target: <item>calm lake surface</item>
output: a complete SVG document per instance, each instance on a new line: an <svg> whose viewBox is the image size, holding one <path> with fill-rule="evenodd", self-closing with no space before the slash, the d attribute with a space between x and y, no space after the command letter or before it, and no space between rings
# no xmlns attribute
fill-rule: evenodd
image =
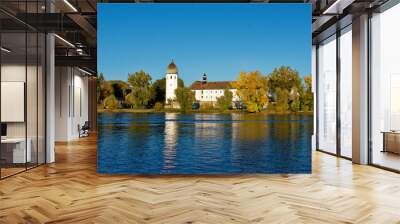
<svg viewBox="0 0 400 224"><path fill-rule="evenodd" d="M252 173L311 173L311 137L313 129L313 115L266 115L244 114L188 114L166 113L98 113L98 172L110 174L229 174Z"/></svg>

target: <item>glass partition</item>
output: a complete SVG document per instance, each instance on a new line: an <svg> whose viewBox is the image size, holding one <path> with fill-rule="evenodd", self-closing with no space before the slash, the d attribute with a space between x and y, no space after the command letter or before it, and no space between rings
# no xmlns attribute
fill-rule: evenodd
<svg viewBox="0 0 400 224"><path fill-rule="evenodd" d="M26 93L26 73L27 75L26 58L27 54L26 49L26 32L2 33L1 35L1 45L2 49L1 56L1 107L0 105L1 115L2 134L1 141L1 175L4 177L26 170L26 161L30 162L30 151L26 151L26 135L27 131L26 120L25 99Z"/></svg>
<svg viewBox="0 0 400 224"><path fill-rule="evenodd" d="M37 137L38 131L38 99L38 90L37 86L38 82L38 65L37 67L38 59L38 50L37 48L38 36L36 32L30 32L30 30L27 34L27 74L26 97L27 126L27 150L29 153L29 159L27 165L28 168L33 167L37 165L37 161L38 153L37 155L38 141Z"/></svg>
<svg viewBox="0 0 400 224"><path fill-rule="evenodd" d="M336 66L336 35L334 35L321 43L318 48L318 86L318 90L317 97L318 101L317 105L318 117L318 133L317 146L319 150L325 151L331 153L336 153L336 82L337 71Z"/></svg>
<svg viewBox="0 0 400 224"><path fill-rule="evenodd" d="M352 29L351 25L341 31L340 42L340 103L340 151L341 155L348 158L352 158Z"/></svg>
<svg viewBox="0 0 400 224"><path fill-rule="evenodd" d="M0 101L1 140L0 149L0 178L4 178L36 166L45 163L45 57L46 59L45 48L46 40L44 34L22 22L0 12L0 45L1 49L0 66L0 83L1 94ZM1 2L0 6L6 6L10 8L16 9L18 13L39 13L43 11L43 1L25 2L19 1L17 5L16 2Z"/></svg>
<svg viewBox="0 0 400 224"><path fill-rule="evenodd" d="M373 164L397 170L400 170L400 102L399 98L400 94L400 62L399 58L400 46L400 33L398 27L398 23L400 20L400 4L399 4L382 13L374 15L371 19L371 36L372 43L371 56L372 62L371 83L370 114L371 126L370 135L372 143L371 154L371 161Z"/></svg>

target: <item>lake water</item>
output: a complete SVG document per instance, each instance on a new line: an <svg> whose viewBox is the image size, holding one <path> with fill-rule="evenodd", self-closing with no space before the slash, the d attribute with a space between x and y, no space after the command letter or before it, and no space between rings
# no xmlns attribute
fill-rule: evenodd
<svg viewBox="0 0 400 224"><path fill-rule="evenodd" d="M311 137L313 129L313 115L269 115L247 114L188 114L166 113L98 113L98 172L108 174L229 174L252 173L311 173Z"/></svg>

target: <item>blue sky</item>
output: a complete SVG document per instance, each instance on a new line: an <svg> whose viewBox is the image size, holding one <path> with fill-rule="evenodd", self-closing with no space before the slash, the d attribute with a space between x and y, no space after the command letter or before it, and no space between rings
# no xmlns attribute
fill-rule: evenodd
<svg viewBox="0 0 400 224"><path fill-rule="evenodd" d="M220 81L235 80L240 71L251 71L258 70L267 75L276 67L283 65L290 66L299 71L301 76L309 75L311 71L311 4L306 4L147 4L98 4L98 71L103 73L106 79L127 80L127 75L136 71L143 70L151 74L153 81L164 77L167 66L173 58L179 70L179 77L183 79L187 87L194 81L200 79L203 73L207 73L209 81Z"/></svg>

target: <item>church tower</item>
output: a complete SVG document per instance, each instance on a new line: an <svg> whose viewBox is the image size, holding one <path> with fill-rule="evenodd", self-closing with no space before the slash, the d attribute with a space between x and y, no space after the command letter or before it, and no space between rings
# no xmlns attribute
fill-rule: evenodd
<svg viewBox="0 0 400 224"><path fill-rule="evenodd" d="M166 75L166 102L167 104L169 99L175 100L176 99L175 92L178 86L178 71L177 67L173 61L172 59L172 62L168 65Z"/></svg>

